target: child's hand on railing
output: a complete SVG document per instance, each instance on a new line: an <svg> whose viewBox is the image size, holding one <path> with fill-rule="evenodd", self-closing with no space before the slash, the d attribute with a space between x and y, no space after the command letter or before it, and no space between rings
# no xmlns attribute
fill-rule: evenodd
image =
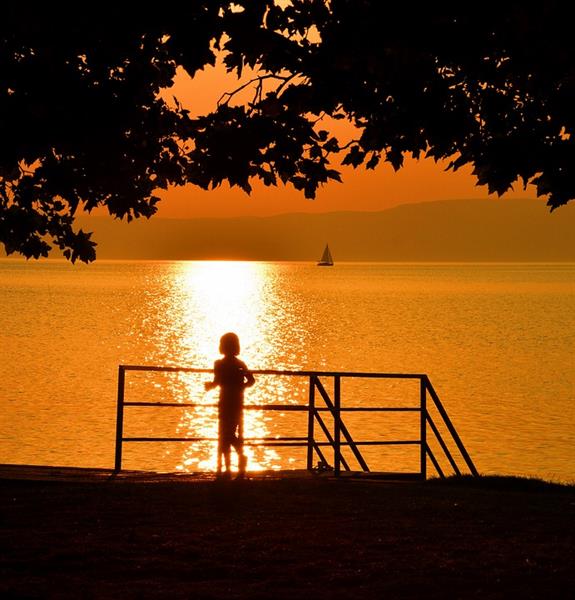
<svg viewBox="0 0 575 600"><path fill-rule="evenodd" d="M204 385L205 391L209 391L215 387L216 387L216 384L212 381L208 382L205 382Z"/></svg>

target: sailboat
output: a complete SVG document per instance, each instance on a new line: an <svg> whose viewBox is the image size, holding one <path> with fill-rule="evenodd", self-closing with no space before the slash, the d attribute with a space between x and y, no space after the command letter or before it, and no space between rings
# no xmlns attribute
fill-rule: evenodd
<svg viewBox="0 0 575 600"><path fill-rule="evenodd" d="M331 253L328 244L326 244L324 251L321 257L319 263L318 261L317 266L333 266L333 261Z"/></svg>

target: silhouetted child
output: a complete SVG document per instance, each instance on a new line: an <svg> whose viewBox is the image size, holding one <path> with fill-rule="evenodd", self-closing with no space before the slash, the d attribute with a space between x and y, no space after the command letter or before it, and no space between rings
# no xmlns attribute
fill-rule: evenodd
<svg viewBox="0 0 575 600"><path fill-rule="evenodd" d="M246 471L247 459L243 452L243 402L244 388L251 386L255 383L255 379L244 363L236 357L240 352L240 344L238 336L234 333L225 333L220 340L219 351L225 357L214 362L214 381L205 383L205 389L208 391L220 385L220 394L218 408L219 429L218 434L218 474L221 474L223 454L225 465L225 472L229 477L230 471L231 445L235 448L238 455L239 476L243 477Z"/></svg>

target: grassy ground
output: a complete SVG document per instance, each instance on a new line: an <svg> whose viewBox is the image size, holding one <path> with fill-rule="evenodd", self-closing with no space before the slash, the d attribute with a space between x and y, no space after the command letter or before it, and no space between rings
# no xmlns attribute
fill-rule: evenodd
<svg viewBox="0 0 575 600"><path fill-rule="evenodd" d="M507 478L418 483L387 483L372 481L314 478L233 482L73 482L3 481L0 494L1 521L0 595L4 597L121 598L316 598L575 598L575 488Z"/></svg>

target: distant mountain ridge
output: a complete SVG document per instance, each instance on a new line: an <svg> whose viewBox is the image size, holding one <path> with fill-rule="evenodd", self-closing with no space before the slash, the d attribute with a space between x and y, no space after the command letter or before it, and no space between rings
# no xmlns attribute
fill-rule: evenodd
<svg viewBox="0 0 575 600"><path fill-rule="evenodd" d="M83 217L80 221L83 228L94 232L99 258L154 259L223 259L316 261L328 241L335 261L346 261L575 261L575 202L551 213L542 200L450 200L402 205L378 212L338 212L319 214L289 214L267 217L211 218L182 220L154 218L147 221L141 219L128 224L104 218Z"/></svg>

